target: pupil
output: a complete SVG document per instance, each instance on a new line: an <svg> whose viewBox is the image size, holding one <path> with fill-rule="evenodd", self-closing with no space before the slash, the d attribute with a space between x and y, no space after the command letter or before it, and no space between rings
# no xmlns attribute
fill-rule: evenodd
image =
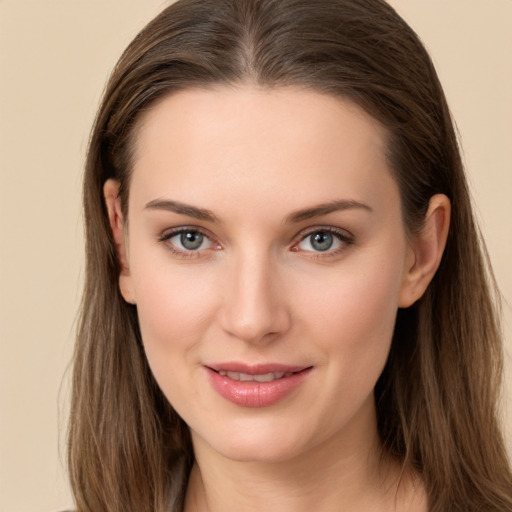
<svg viewBox="0 0 512 512"><path fill-rule="evenodd" d="M189 250L196 250L202 245L203 241L203 235L197 232L190 231L192 232L185 232L181 234L180 240L183 247Z"/></svg>
<svg viewBox="0 0 512 512"><path fill-rule="evenodd" d="M315 250L320 251L325 251L331 248L333 244L333 237L331 234L324 232L317 232L312 238L312 245Z"/></svg>

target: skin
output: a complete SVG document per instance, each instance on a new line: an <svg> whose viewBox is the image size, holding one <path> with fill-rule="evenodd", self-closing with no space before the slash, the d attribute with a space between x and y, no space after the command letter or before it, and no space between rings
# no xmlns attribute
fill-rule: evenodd
<svg viewBox="0 0 512 512"><path fill-rule="evenodd" d="M116 181L105 183L105 196L121 266L120 287L124 298L137 306L143 342L151 369L164 394L191 429L196 459L187 494L186 511L274 510L279 511L356 511L427 510L422 484L406 474L397 492L400 469L391 459L380 457L373 389L388 356L397 308L412 305L423 293L439 265L448 230L450 206L446 196L433 196L422 232L408 237L402 221L399 192L385 157L386 129L352 103L298 88L263 90L248 87L187 90L165 98L143 116L138 129L129 198L128 220L122 217ZM249 364L276 363L313 367L300 386L278 403L260 408L244 408L227 401L212 388L204 365L235 360ZM186 250L175 230L186 227L205 236L198 250ZM345 200L342 209L297 218L297 212ZM213 218L199 218L189 210L170 211L168 201L207 210ZM311 235L331 231L333 246L320 252Z"/></svg>

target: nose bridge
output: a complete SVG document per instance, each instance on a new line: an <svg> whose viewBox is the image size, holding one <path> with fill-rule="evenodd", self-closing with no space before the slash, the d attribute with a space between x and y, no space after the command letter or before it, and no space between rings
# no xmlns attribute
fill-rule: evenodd
<svg viewBox="0 0 512 512"><path fill-rule="evenodd" d="M229 273L228 280L229 293L224 308L224 329L234 336L242 340L250 342L258 342L271 339L287 330L289 323L288 313L284 299L285 295L280 287L280 283L278 267L268 250L243 250L235 257Z"/></svg>

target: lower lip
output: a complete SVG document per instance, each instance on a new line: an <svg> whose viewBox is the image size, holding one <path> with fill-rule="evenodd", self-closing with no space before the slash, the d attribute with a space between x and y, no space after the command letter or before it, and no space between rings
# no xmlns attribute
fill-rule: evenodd
<svg viewBox="0 0 512 512"><path fill-rule="evenodd" d="M294 390L298 388L313 368L308 368L288 376L270 382L242 381L237 381L221 375L213 370L206 368L209 377L213 387L222 397L236 405L243 407L254 408L266 407L274 404L282 400L291 394Z"/></svg>

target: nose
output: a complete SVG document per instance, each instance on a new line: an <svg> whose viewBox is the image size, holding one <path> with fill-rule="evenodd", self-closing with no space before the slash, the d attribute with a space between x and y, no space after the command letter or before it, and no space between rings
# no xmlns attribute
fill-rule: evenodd
<svg viewBox="0 0 512 512"><path fill-rule="evenodd" d="M279 278L277 266L268 256L253 254L239 257L230 269L225 286L226 293L220 317L223 330L232 336L249 343L264 343L275 339L286 332L290 326L290 315L287 307L286 292Z"/></svg>

